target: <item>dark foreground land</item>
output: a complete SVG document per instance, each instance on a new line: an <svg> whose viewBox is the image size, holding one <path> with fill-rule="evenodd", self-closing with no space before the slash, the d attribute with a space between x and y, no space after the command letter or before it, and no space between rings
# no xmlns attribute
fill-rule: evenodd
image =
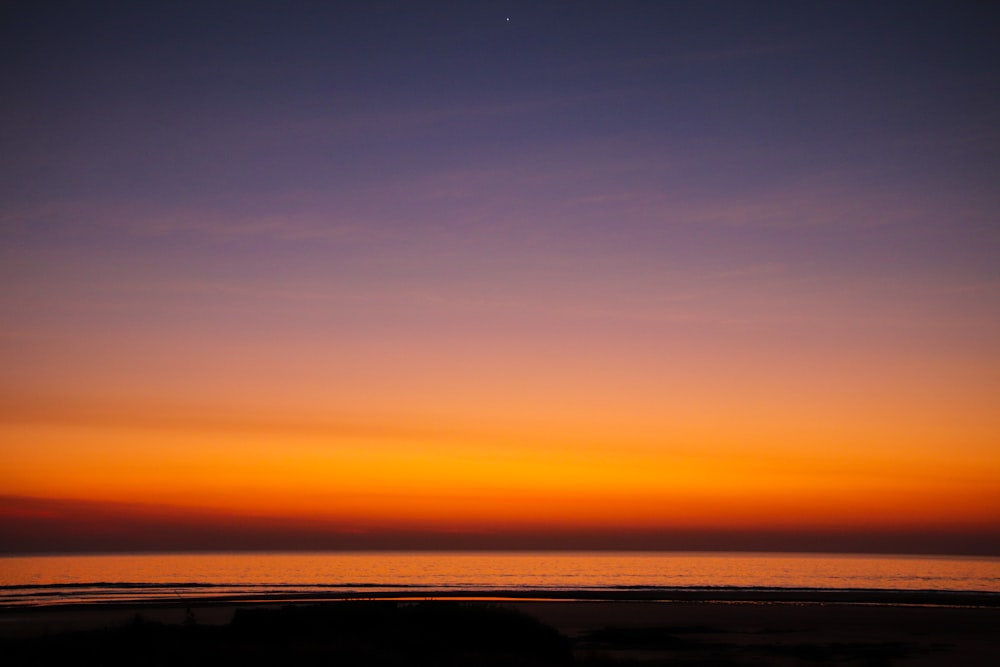
<svg viewBox="0 0 1000 667"><path fill-rule="evenodd" d="M165 607L5 610L0 615L0 660L6 665L375 665L449 666L454 665L672 665L679 666L732 665L854 665L868 667L879 665L1000 665L1000 607L864 605L839 603L510 601L501 603L438 601L410 602L374 600L289 605Z"/></svg>

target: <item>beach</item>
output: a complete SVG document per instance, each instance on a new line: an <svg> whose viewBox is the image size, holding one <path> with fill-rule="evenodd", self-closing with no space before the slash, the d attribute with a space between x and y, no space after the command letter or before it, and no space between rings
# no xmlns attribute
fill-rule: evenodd
<svg viewBox="0 0 1000 667"><path fill-rule="evenodd" d="M176 648L197 637L190 650L211 656L214 634L252 623L254 632L224 639L229 653L244 651L260 660L269 651L255 648L257 642L278 642L300 660L314 656L310 651L340 651L345 641L351 647L346 664L505 664L784 665L991 665L1000 663L1000 642L995 635L1000 623L1000 606L877 604L846 601L842 595L826 599L815 593L811 601L765 600L758 594L751 600L682 601L549 599L437 600L347 600L330 602L261 600L253 601L210 600L149 604L68 605L0 610L0 637L6 655L35 655L40 644L54 651L52 637L68 636L90 647L121 643L121 636L155 654L158 645L149 628L171 633L169 646ZM506 652L522 630L496 627L499 620L506 624L515 613L549 627L562 638L556 652L530 656ZM335 630L368 618L374 613L380 618L372 631L370 645L392 644L396 635L414 632L413 627L441 653L370 654L358 631L345 638ZM464 644L461 652L453 654L453 643L482 635L477 654ZM486 629L452 632L468 622ZM503 636L498 645L491 644L494 630ZM122 628L133 634L119 635L108 628Z"/></svg>

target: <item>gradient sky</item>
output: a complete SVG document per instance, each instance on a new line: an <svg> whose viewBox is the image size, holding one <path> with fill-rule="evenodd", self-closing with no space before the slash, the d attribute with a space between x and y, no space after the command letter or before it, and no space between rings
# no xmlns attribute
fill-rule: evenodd
<svg viewBox="0 0 1000 667"><path fill-rule="evenodd" d="M1000 54L998 11L974 2L13 2L0 11L0 551L246 548L631 548L857 550L1000 554Z"/></svg>

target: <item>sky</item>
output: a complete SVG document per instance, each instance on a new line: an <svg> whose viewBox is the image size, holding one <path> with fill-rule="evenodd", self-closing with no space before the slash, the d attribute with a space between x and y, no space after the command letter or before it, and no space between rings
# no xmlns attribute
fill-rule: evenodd
<svg viewBox="0 0 1000 667"><path fill-rule="evenodd" d="M239 549L627 549L861 551L1000 555L1000 52L1000 13L988 3L922 2L57 2L13 0L0 5L0 509L0 552Z"/></svg>

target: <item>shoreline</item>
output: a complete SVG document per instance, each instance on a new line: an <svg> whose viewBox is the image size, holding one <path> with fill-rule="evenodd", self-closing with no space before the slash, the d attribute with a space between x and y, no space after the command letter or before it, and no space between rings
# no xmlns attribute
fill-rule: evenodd
<svg viewBox="0 0 1000 667"><path fill-rule="evenodd" d="M88 599L85 595L75 598L61 593L39 596L34 592L26 600L10 601L0 600L0 614L10 611L37 609L62 609L113 608L117 606L200 606L246 604L298 604L368 600L418 601L423 600L479 601L598 602L777 603L944 607L1000 608L1000 592L931 590L726 587L597 589L441 589L400 588L368 590L362 587L336 590L281 591L198 594L185 595L180 592L185 586L136 586L106 583L93 585L55 586L8 586L7 591L47 589L135 591L136 595L115 598L113 593L105 594L102 599ZM140 592L158 588L163 591L145 597Z"/></svg>

